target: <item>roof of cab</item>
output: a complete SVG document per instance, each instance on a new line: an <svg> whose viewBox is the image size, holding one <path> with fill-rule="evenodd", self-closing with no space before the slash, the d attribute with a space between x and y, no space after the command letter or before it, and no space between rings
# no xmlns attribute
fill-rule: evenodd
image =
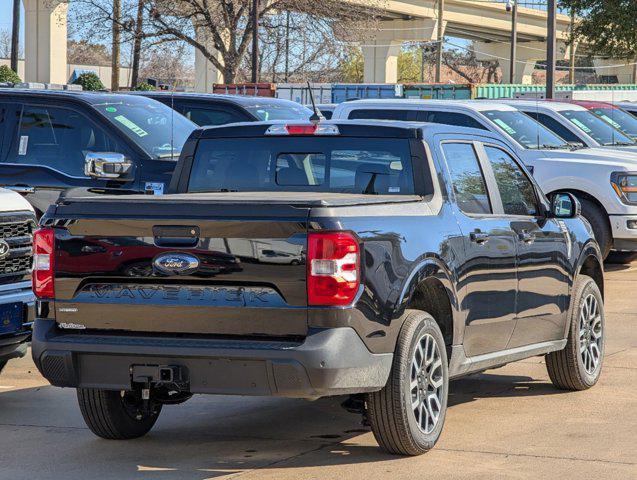
<svg viewBox="0 0 637 480"><path fill-rule="evenodd" d="M441 134L452 134L488 137L492 139L500 140L501 136L484 130L433 123L375 120L327 120L321 122L321 125L337 125L342 135L361 137L388 138L422 138L426 135ZM273 125L281 125L290 124L299 125L304 124L308 126L309 122L270 121L268 122L246 122L215 126L208 126L200 128L192 134L197 137L206 139L216 138L260 137L265 135L266 130Z"/></svg>
<svg viewBox="0 0 637 480"><path fill-rule="evenodd" d="M130 97L126 94L106 92L80 91L60 90L35 89L21 88L6 88L0 87L0 95L8 95L13 97L18 96L25 96L43 98L50 98L67 99L88 104L97 104L121 102Z"/></svg>
<svg viewBox="0 0 637 480"><path fill-rule="evenodd" d="M498 101L513 107L524 108L533 108L539 110L548 110L557 112L564 111L584 111L588 109L575 103L566 102L558 100L555 101L539 100L509 99L503 99Z"/></svg>
<svg viewBox="0 0 637 480"><path fill-rule="evenodd" d="M497 110L504 111L515 111L515 108L509 106L498 101L457 100L436 100L414 99L363 99L344 102L338 105L337 110L349 110L374 107L377 108L393 108L398 107L412 109L435 106L436 107L453 107L470 110L477 111Z"/></svg>
<svg viewBox="0 0 637 480"><path fill-rule="evenodd" d="M289 100L277 98L257 96L249 96L226 94L203 93L193 92L150 91L139 91L137 92L130 92L129 95L139 95L151 98L168 98L172 96L186 99L199 100L210 100L231 102L243 106L256 106L272 104L291 104L298 107L300 104Z"/></svg>

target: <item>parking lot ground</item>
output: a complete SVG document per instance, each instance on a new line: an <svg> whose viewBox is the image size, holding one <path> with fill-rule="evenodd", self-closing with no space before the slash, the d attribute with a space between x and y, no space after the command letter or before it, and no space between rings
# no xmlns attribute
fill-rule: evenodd
<svg viewBox="0 0 637 480"><path fill-rule="evenodd" d="M552 387L540 356L453 382L445 428L437 448L422 457L408 458L390 456L379 450L371 433L360 425L359 419L339 408L340 399L325 399L314 402L283 399L197 396L184 405L165 408L154 430L144 438L126 442L104 441L93 436L83 423L73 390L48 387L29 358L11 362L0 378L0 479L126 480L131 479L199 479L231 477L246 479L350 479L491 478L637 479L637 264L630 267L608 266L606 282L606 359L599 385L586 392L561 392Z"/></svg>

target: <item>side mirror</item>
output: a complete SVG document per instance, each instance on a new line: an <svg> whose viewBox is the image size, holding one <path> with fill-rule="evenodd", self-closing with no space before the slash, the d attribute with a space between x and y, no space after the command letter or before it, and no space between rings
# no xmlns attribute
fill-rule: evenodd
<svg viewBox="0 0 637 480"><path fill-rule="evenodd" d="M106 152L88 152L85 156L85 175L97 179L118 179L123 177L132 170L132 163L122 153Z"/></svg>
<svg viewBox="0 0 637 480"><path fill-rule="evenodd" d="M566 219L575 218L581 215L581 204L573 194L566 192L559 192L554 194L550 198L551 207L550 216L553 218Z"/></svg>

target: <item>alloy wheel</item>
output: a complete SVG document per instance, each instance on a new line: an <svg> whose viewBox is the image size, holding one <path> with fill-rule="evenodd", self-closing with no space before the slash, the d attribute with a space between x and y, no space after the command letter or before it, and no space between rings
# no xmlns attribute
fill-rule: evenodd
<svg viewBox="0 0 637 480"><path fill-rule="evenodd" d="M417 342L412 359L410 371L410 389L411 409L419 427L425 434L429 434L436 428L441 414L444 383L442 363L439 349L433 336L425 333Z"/></svg>
<svg viewBox="0 0 637 480"><path fill-rule="evenodd" d="M595 372L601 360L602 351L603 333L602 320L601 313L597 299L593 294L589 294L585 299L580 309L579 324L579 332L580 354L586 372L591 375Z"/></svg>

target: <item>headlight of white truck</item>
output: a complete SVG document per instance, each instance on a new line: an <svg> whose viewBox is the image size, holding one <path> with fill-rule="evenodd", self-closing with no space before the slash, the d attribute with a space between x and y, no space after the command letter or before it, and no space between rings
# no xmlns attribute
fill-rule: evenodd
<svg viewBox="0 0 637 480"><path fill-rule="evenodd" d="M611 184L616 193L624 204L637 205L637 173L625 172L615 172L611 174Z"/></svg>

